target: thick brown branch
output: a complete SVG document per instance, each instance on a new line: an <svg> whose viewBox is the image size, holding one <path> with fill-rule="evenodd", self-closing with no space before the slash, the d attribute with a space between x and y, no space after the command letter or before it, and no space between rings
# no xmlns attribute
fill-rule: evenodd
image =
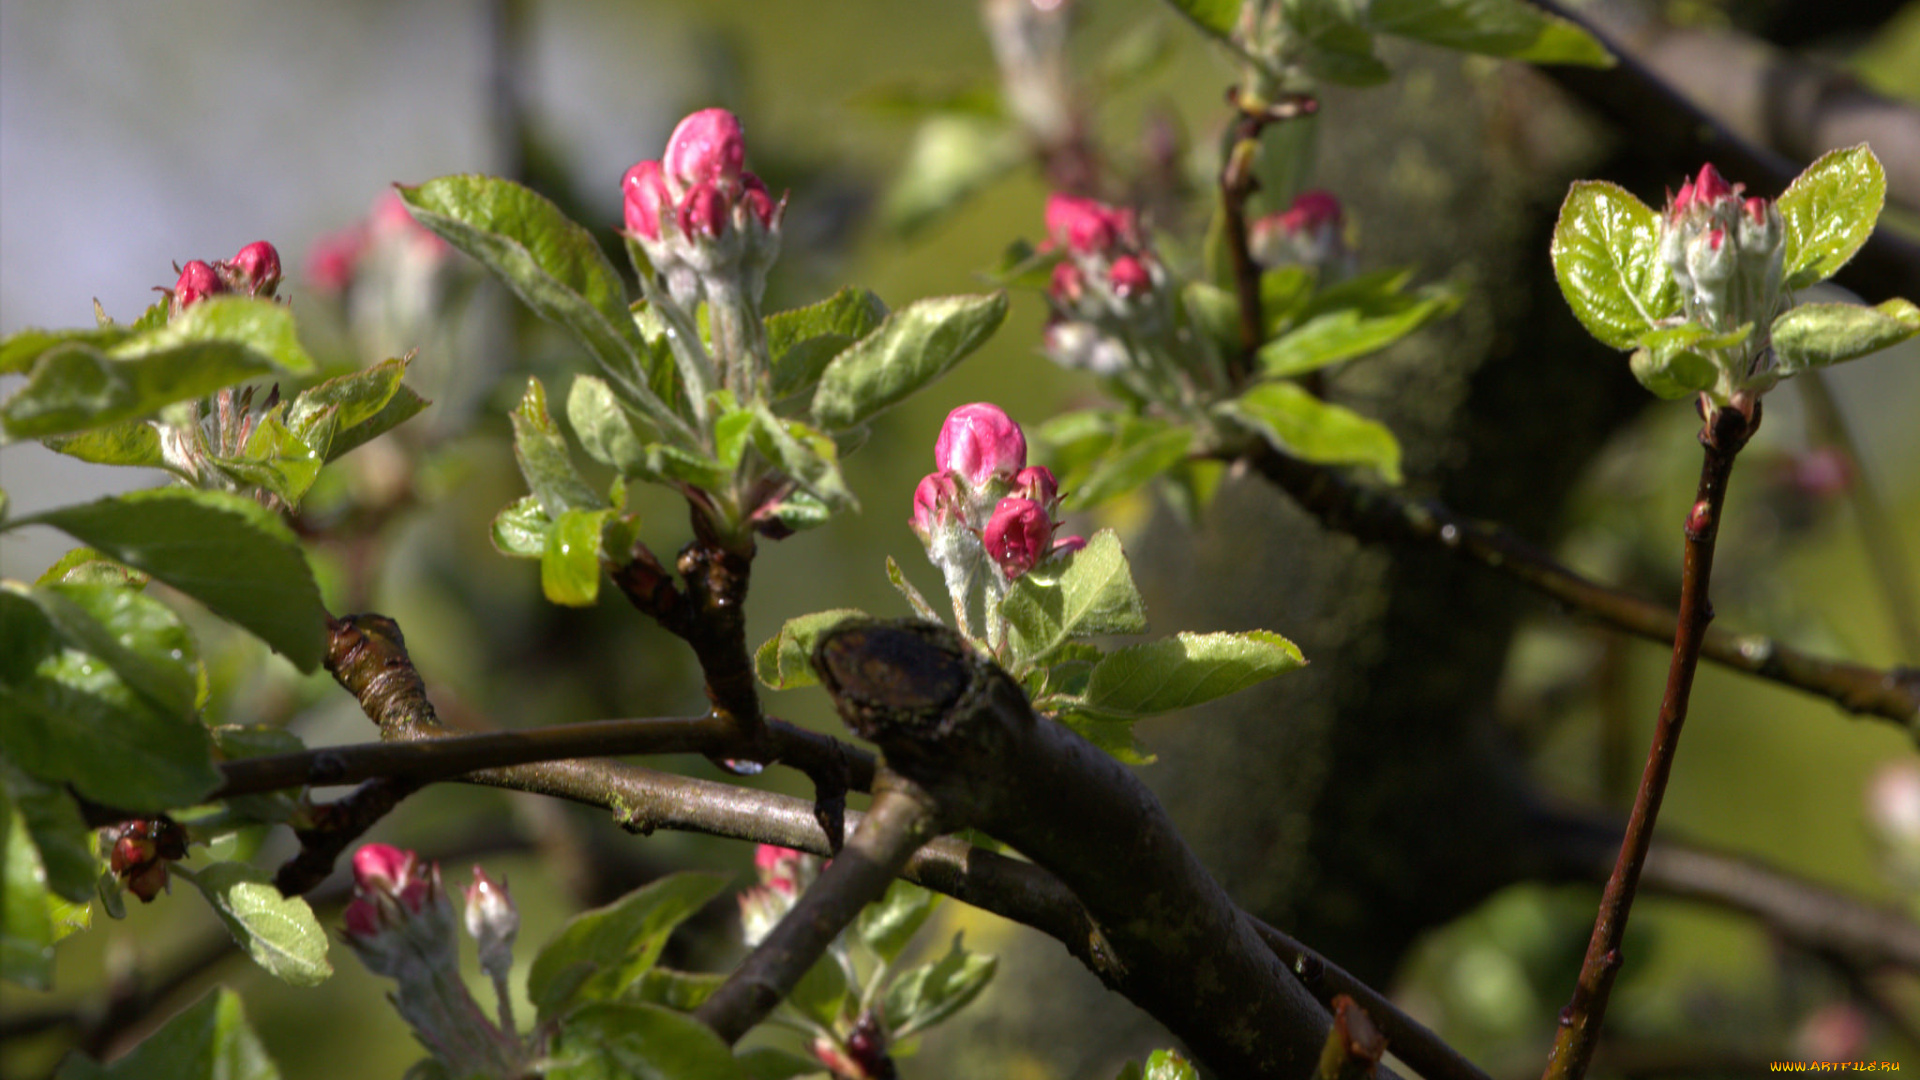
<svg viewBox="0 0 1920 1080"><path fill-rule="evenodd" d="M851 837L795 905L737 969L693 1014L731 1045L772 1012L866 905L881 897L915 851L937 832L937 812L931 800L913 785L884 772L871 808Z"/></svg>
<svg viewBox="0 0 1920 1080"><path fill-rule="evenodd" d="M1501 527L1468 519L1439 503L1359 484L1335 469L1308 463L1263 446L1245 458L1264 476L1328 526L1363 541L1431 543L1517 579L1569 608L1615 628L1649 640L1671 643L1678 625L1673 610L1580 576ZM1715 663L1827 698L1850 712L1893 720L1920 736L1920 670L1902 667L1889 671L1807 655L1764 636L1708 629L1700 654Z"/></svg>
<svg viewBox="0 0 1920 1080"><path fill-rule="evenodd" d="M1103 941L1109 984L1164 1023L1215 1070L1234 1077L1299 1076L1312 1069L1331 1019L1261 941L1252 919L1237 908L1188 848L1154 795L1126 768L1067 728L1037 716L1016 684L944 626L920 622L866 622L843 625L821 638L814 662L839 711L856 732L880 745L888 767L927 789L950 824L978 827L1011 844L1059 878L1089 910Z"/></svg>

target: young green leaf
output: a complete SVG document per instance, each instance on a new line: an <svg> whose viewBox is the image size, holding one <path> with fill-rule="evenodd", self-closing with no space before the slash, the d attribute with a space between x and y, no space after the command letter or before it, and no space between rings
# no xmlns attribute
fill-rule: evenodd
<svg viewBox="0 0 1920 1080"><path fill-rule="evenodd" d="M1168 1048L1153 1051L1148 1059L1141 1080L1199 1080L1199 1074L1195 1066L1176 1051Z"/></svg>
<svg viewBox="0 0 1920 1080"><path fill-rule="evenodd" d="M1232 41L1242 4L1239 0L1168 0L1171 6L1202 30L1223 40Z"/></svg>
<svg viewBox="0 0 1920 1080"><path fill-rule="evenodd" d="M1320 310L1307 316L1299 325L1261 347L1256 358L1264 375L1278 377L1296 376L1338 362L1377 351L1457 309L1461 298L1456 292L1441 286L1430 286L1410 295L1396 291L1366 298L1329 310ZM1308 311L1322 307L1316 302Z"/></svg>
<svg viewBox="0 0 1920 1080"><path fill-rule="evenodd" d="M1680 294L1659 254L1660 216L1624 189L1605 181L1575 182L1563 205L1552 237L1551 256L1558 284L1575 315L1589 332L1609 346L1622 350L1633 349L1638 338L1681 309Z"/></svg>
<svg viewBox="0 0 1920 1080"><path fill-rule="evenodd" d="M1372 0L1365 7L1367 25L1375 31L1464 51L1536 63L1610 67L1616 62L1601 43L1578 25L1519 0Z"/></svg>
<svg viewBox="0 0 1920 1080"><path fill-rule="evenodd" d="M180 867L175 870L198 888L240 945L267 972L294 986L315 986L333 974L327 959L328 939L304 898L283 896L262 870L245 864L222 861L191 873Z"/></svg>
<svg viewBox="0 0 1920 1080"><path fill-rule="evenodd" d="M144 420L126 420L68 435L50 436L41 440L50 450L91 463L141 467L163 467L165 462L157 429Z"/></svg>
<svg viewBox="0 0 1920 1080"><path fill-rule="evenodd" d="M1801 173L1776 202L1785 222L1784 289L1800 290L1833 276L1869 238L1884 204L1886 187L1884 169L1867 144L1827 152Z"/></svg>
<svg viewBox="0 0 1920 1080"><path fill-rule="evenodd" d="M617 470L622 476L637 477L649 476L646 449L629 415L603 379L593 376L581 375L575 377L568 396L567 411L570 426L590 457Z"/></svg>
<svg viewBox="0 0 1920 1080"><path fill-rule="evenodd" d="M843 1021L842 1010L848 1003L848 984L845 972L838 960L830 955L823 955L802 977L788 997L787 1002L806 1017L823 1027L831 1029Z"/></svg>
<svg viewBox="0 0 1920 1080"><path fill-rule="evenodd" d="M727 976L720 973L690 972L660 967L649 968L638 980L628 986L621 1000L632 1003L658 1005L680 1012L689 1012L697 1008L725 982Z"/></svg>
<svg viewBox="0 0 1920 1080"><path fill-rule="evenodd" d="M857 933L862 941L888 964L896 960L938 905L939 895L927 889L903 880L895 880L881 899L863 909L856 923Z"/></svg>
<svg viewBox="0 0 1920 1080"><path fill-rule="evenodd" d="M1337 0L1282 0L1281 9L1295 41L1293 59L1315 78L1345 86L1371 86L1387 82L1391 72L1374 56L1372 32L1364 26L1354 5Z"/></svg>
<svg viewBox="0 0 1920 1080"><path fill-rule="evenodd" d="M832 438L800 421L779 419L764 401L755 401L752 406L753 424L751 430L754 443L760 453L808 492L833 509L857 509L859 504L846 484L838 463L838 450Z"/></svg>
<svg viewBox="0 0 1920 1080"><path fill-rule="evenodd" d="M0 761L0 794L12 799L19 815L25 820L28 833L45 869L45 884L53 894L82 905L93 898L95 880L101 866L91 850L91 834L72 795L61 786L33 777L6 761Z"/></svg>
<svg viewBox="0 0 1920 1080"><path fill-rule="evenodd" d="M823 372L812 402L812 416L829 430L857 426L931 383L986 341L1005 318L1008 302L1004 291L988 295L965 295L922 299L890 313L875 330L838 355Z"/></svg>
<svg viewBox="0 0 1920 1080"><path fill-rule="evenodd" d="M1846 361L1888 348L1920 333L1920 308L1903 298L1894 298L1874 307L1838 303L1802 305L1787 312L1773 323L1772 340L1777 367L1782 376Z"/></svg>
<svg viewBox="0 0 1920 1080"><path fill-rule="evenodd" d="M297 508L301 499L317 478L324 461L324 448L316 449L287 428L275 410L258 421L240 454L233 457L210 455L208 460L225 475L242 485L260 488L278 497L290 508Z"/></svg>
<svg viewBox="0 0 1920 1080"><path fill-rule="evenodd" d="M562 1025L551 1057L552 1065L544 1074L550 1080L748 1080L748 1074L713 1030L691 1016L651 1005L604 1001L581 1008Z"/></svg>
<svg viewBox="0 0 1920 1080"><path fill-rule="evenodd" d="M541 556L541 578L543 593L550 602L566 606L580 607L593 605L596 601L601 578L600 541L602 530L613 513L612 509L592 510L571 509L563 512L547 535L546 545Z"/></svg>
<svg viewBox="0 0 1920 1080"><path fill-rule="evenodd" d="M96 329L77 329L47 330L27 327L0 342L0 374L21 374L27 372L41 355L69 342L79 342L101 351L129 337L129 328L109 323Z"/></svg>
<svg viewBox="0 0 1920 1080"><path fill-rule="evenodd" d="M77 1054L69 1057L55 1076L58 1080L279 1080L280 1073L247 1023L238 993L223 987L213 990L110 1065L103 1066Z"/></svg>
<svg viewBox="0 0 1920 1080"><path fill-rule="evenodd" d="M408 362L399 358L391 358L369 367L328 380L298 394L287 407L286 427L330 462L425 409L427 402L401 382Z"/></svg>
<svg viewBox="0 0 1920 1080"><path fill-rule="evenodd" d="M1281 451L1317 463L1369 466L1390 483L1400 483L1400 447L1389 429L1346 408L1317 399L1300 386L1290 382L1272 382L1255 386L1237 399L1216 405L1217 411L1236 420Z"/></svg>
<svg viewBox="0 0 1920 1080"><path fill-rule="evenodd" d="M1678 399L1713 387L1720 379L1721 369L1708 355L1709 351L1737 347L1751 334L1752 326L1748 324L1731 333L1719 334L1697 323L1684 323L1642 334L1630 359L1630 368L1636 379L1662 399Z"/></svg>
<svg viewBox="0 0 1920 1080"><path fill-rule="evenodd" d="M7 759L42 781L70 784L88 798L134 811L157 810L192 804L219 785L208 732L193 713L192 645L184 629L159 602L128 589L105 586L53 586L26 591L10 584L0 588L0 676L0 747Z"/></svg>
<svg viewBox="0 0 1920 1080"><path fill-rule="evenodd" d="M508 556L522 558L542 558L545 554L554 523L546 514L535 495L527 495L502 510L492 522L491 536L495 549Z"/></svg>
<svg viewBox="0 0 1920 1080"><path fill-rule="evenodd" d="M77 340L49 350L39 357L24 386L0 405L0 432L9 440L70 434L148 416L175 402L195 399L230 385L275 370L265 357L247 346L228 341L192 341L122 359Z"/></svg>
<svg viewBox="0 0 1920 1080"><path fill-rule="evenodd" d="M30 834L25 816L19 812L10 794L0 790L0 978L42 992L52 988L54 931L45 866Z"/></svg>
<svg viewBox="0 0 1920 1080"><path fill-rule="evenodd" d="M794 1080L798 1077L814 1075L820 1073L821 1065L816 1059L802 1057L773 1047L760 1046L740 1051L735 1057L750 1080Z"/></svg>
<svg viewBox="0 0 1920 1080"><path fill-rule="evenodd" d="M1185 708L1244 689L1305 664L1298 649L1286 639L1268 631L1205 633L1180 632L1172 638L1127 646L1109 653L1093 667L1081 705L1086 711L1114 719L1137 719Z"/></svg>
<svg viewBox="0 0 1920 1080"><path fill-rule="evenodd" d="M131 336L111 347L107 354L114 359L124 361L173 352L195 343L223 343L240 346L268 360L274 367L296 374L311 373L317 365L300 342L292 308L276 301L235 296L217 296L203 300L152 331Z"/></svg>
<svg viewBox="0 0 1920 1080"><path fill-rule="evenodd" d="M1147 752L1134 733L1134 721L1102 718L1068 707L1060 710L1055 716L1059 721L1122 764L1133 765L1148 765L1158 759Z"/></svg>
<svg viewBox="0 0 1920 1080"><path fill-rule="evenodd" d="M223 492L162 488L125 494L10 521L5 529L34 522L53 526L112 557L179 590L256 635L306 673L315 670L324 654L326 613L310 570L291 532L281 519L250 499Z"/></svg>
<svg viewBox="0 0 1920 1080"><path fill-rule="evenodd" d="M573 465L565 438L549 413L544 387L538 378L530 378L518 407L509 415L514 431L514 453L523 476L548 516L556 521L568 510L596 510L606 507L606 501L582 479Z"/></svg>
<svg viewBox="0 0 1920 1080"><path fill-rule="evenodd" d="M1118 536L1111 529L1097 532L1084 549L1043 564L1013 581L998 611L1009 622L1012 653L1023 664L1039 663L1068 644L1071 638L1111 634L1139 633L1146 629L1144 605L1135 586Z"/></svg>
<svg viewBox="0 0 1920 1080"><path fill-rule="evenodd" d="M789 619L776 636L763 643L755 653L755 671L759 679L771 689L786 690L815 685L818 680L811 666L811 654L820 636L833 627L849 619L867 617L858 609L842 608L822 611Z"/></svg>
<svg viewBox="0 0 1920 1080"><path fill-rule="evenodd" d="M1091 464L1091 468L1066 491L1070 507L1076 510L1091 508L1131 491L1157 478L1185 459L1192 449L1193 434L1190 428L1155 419L1126 417L1122 422L1106 455Z"/></svg>
<svg viewBox="0 0 1920 1080"><path fill-rule="evenodd" d="M727 879L715 874L678 873L656 881L608 905L576 915L535 957L528 975L527 991L543 1023L578 1005L615 998L655 963L672 930L723 890Z"/></svg>
<svg viewBox="0 0 1920 1080"><path fill-rule="evenodd" d="M849 286L827 299L809 306L771 315L765 319L768 352L772 360L770 394L775 401L813 389L828 363L847 347L873 331L887 315L887 308L878 296L865 289Z"/></svg>
<svg viewBox="0 0 1920 1080"><path fill-rule="evenodd" d="M884 997L884 1011L893 1039L903 1039L928 1028L952 1015L972 1000L985 988L997 969L997 958L967 951L961 946L962 935L957 932L948 953L939 960L913 968L892 981Z"/></svg>

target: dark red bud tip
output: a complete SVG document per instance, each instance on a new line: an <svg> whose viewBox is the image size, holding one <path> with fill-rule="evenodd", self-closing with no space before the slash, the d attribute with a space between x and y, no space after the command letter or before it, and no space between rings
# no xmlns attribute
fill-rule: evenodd
<svg viewBox="0 0 1920 1080"><path fill-rule="evenodd" d="M1133 256L1123 256L1114 261L1109 271L1109 283L1116 295L1122 298L1127 298L1150 291L1152 284L1151 273L1142 260Z"/></svg>
<svg viewBox="0 0 1920 1080"><path fill-rule="evenodd" d="M250 295L255 296L263 295L272 296L282 277L281 261L277 251L273 245L265 241L257 241L242 248L229 263Z"/></svg>
<svg viewBox="0 0 1920 1080"><path fill-rule="evenodd" d="M1733 187L1725 178L1720 175L1711 163L1705 163L1702 167L1694 184L1694 196L1696 200L1708 203L1714 203L1735 194Z"/></svg>
<svg viewBox="0 0 1920 1080"><path fill-rule="evenodd" d="M1299 194L1286 211L1280 214L1278 220L1284 231L1290 234L1312 231L1326 225L1337 225L1342 221L1343 209L1337 197L1330 192L1320 189L1310 189Z"/></svg>
<svg viewBox="0 0 1920 1080"><path fill-rule="evenodd" d="M1765 226L1768 216L1769 200L1758 197L1753 197L1745 200L1743 204L1743 210L1750 221L1757 226Z"/></svg>
<svg viewBox="0 0 1920 1080"><path fill-rule="evenodd" d="M1696 503L1690 512L1686 527L1688 534L1696 539L1706 536L1711 530L1713 522L1713 514L1711 506L1705 500Z"/></svg>
<svg viewBox="0 0 1920 1080"><path fill-rule="evenodd" d="M212 266L200 260L192 260L183 267L174 287L174 313L179 312L207 297L225 292L226 287Z"/></svg>
<svg viewBox="0 0 1920 1080"><path fill-rule="evenodd" d="M626 174L623 181L625 225L629 233L648 240L658 240L660 236L660 221L661 207L671 207L671 197L665 183L661 162L655 161L642 161L633 166Z"/></svg>
<svg viewBox="0 0 1920 1080"><path fill-rule="evenodd" d="M701 183L689 192L679 208L677 223L682 233L689 235L700 233L716 239L724 229L730 212L730 203L725 193L710 181Z"/></svg>

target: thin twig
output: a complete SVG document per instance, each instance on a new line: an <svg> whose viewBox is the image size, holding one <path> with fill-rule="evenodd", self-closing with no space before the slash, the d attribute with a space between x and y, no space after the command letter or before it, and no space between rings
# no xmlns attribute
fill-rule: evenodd
<svg viewBox="0 0 1920 1080"><path fill-rule="evenodd" d="M1513 577L1576 612L1641 638L1671 643L1679 625L1672 609L1590 580L1570 570L1503 527L1466 518L1442 504L1360 484L1334 468L1306 462L1261 445L1244 456L1257 471L1329 527L1368 542L1415 542L1439 544L1457 555ZM1765 636L1709 628L1700 655L1715 663L1829 699L1849 712L1886 718L1920 736L1920 669L1901 667L1889 671L1808 655Z"/></svg>
<svg viewBox="0 0 1920 1080"><path fill-rule="evenodd" d="M313 808L306 826L295 828L295 835L301 846L299 852L280 867L274 878L273 886L286 896L305 894L330 876L339 854L424 783L417 778L389 776L369 780L347 796L332 803Z"/></svg>
<svg viewBox="0 0 1920 1080"><path fill-rule="evenodd" d="M1598 1042L1612 986L1623 961L1621 949L1630 911L1652 840L1688 708L1690 692L1708 622L1712 619L1709 586L1716 539L1733 464L1759 416L1757 403L1751 413L1731 406L1712 411L1701 434L1703 461L1697 496L1687 518L1679 615L1669 674L1646 767L1630 816L1615 868L1604 890L1594 928L1570 1004L1561 1013L1560 1024L1544 1076L1545 1080L1582 1080Z"/></svg>
<svg viewBox="0 0 1920 1080"><path fill-rule="evenodd" d="M911 783L883 772L873 803L852 836L792 908L726 981L693 1012L729 1044L735 1043L789 995L843 929L852 923L866 905L880 898L914 853L936 832L937 810L930 798Z"/></svg>

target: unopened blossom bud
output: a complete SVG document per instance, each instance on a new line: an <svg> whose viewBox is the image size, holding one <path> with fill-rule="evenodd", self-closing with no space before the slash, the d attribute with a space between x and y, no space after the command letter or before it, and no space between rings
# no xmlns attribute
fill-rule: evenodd
<svg viewBox="0 0 1920 1080"><path fill-rule="evenodd" d="M273 296L282 276L281 260L273 244L263 241L257 241L244 247L228 262L236 276L235 289L243 288L251 296Z"/></svg>
<svg viewBox="0 0 1920 1080"><path fill-rule="evenodd" d="M1050 552L1054 525L1043 505L1031 499L1011 496L1000 502L989 519L982 536L982 542L988 556L1008 580L1022 576Z"/></svg>
<svg viewBox="0 0 1920 1080"><path fill-rule="evenodd" d="M1737 259L1723 229L1715 227L1698 234L1687 246L1686 257L1687 272L1695 292L1703 304L1715 304L1724 294L1725 286L1732 278L1737 265Z"/></svg>
<svg viewBox="0 0 1920 1080"><path fill-rule="evenodd" d="M355 852L352 862L356 889L372 893L397 894L412 877L417 859L414 853L386 844L373 843L363 845Z"/></svg>
<svg viewBox="0 0 1920 1080"><path fill-rule="evenodd" d="M989 403L974 403L954 409L948 416L936 441L935 468L952 473L969 489L977 491L995 478L1009 478L1026 464L1026 444L1023 432L1000 408Z"/></svg>
<svg viewBox="0 0 1920 1080"><path fill-rule="evenodd" d="M1343 237L1344 211L1338 198L1326 190L1310 189L1299 194L1287 209L1257 219L1249 228L1249 248L1254 260L1264 267L1294 264L1316 267L1324 271L1344 268L1342 264L1351 260Z"/></svg>
<svg viewBox="0 0 1920 1080"><path fill-rule="evenodd" d="M226 292L226 287L211 265L199 260L191 260L183 267L173 289L173 302L171 313L176 316L192 305L210 296Z"/></svg>
<svg viewBox="0 0 1920 1080"><path fill-rule="evenodd" d="M745 206L755 220L763 227L772 227L778 209L763 181L752 172L742 172L741 177L742 190L739 199L740 204Z"/></svg>
<svg viewBox="0 0 1920 1080"><path fill-rule="evenodd" d="M1069 309L1078 304L1085 291L1085 274L1076 263L1069 258L1056 264L1052 272L1049 287L1049 297L1059 306Z"/></svg>
<svg viewBox="0 0 1920 1080"><path fill-rule="evenodd" d="M964 509L957 483L949 472L937 472L924 477L916 487L910 526L923 544L930 544L936 533L945 531L964 521Z"/></svg>
<svg viewBox="0 0 1920 1080"><path fill-rule="evenodd" d="M1087 543L1084 537L1077 535L1073 535L1056 539L1048 554L1049 557L1057 556L1079 551L1085 548Z"/></svg>
<svg viewBox="0 0 1920 1080"><path fill-rule="evenodd" d="M482 868L476 864L473 869L473 880L465 891L464 927L477 944L480 966L496 979L505 977L512 967L512 947L518 931L520 919L505 881L496 882L487 876Z"/></svg>
<svg viewBox="0 0 1920 1080"><path fill-rule="evenodd" d="M678 210L677 224L682 234L689 236L704 235L709 238L717 238L727 226L730 210L729 202L725 194L711 181L702 181L692 188L683 199Z"/></svg>
<svg viewBox="0 0 1920 1080"><path fill-rule="evenodd" d="M1127 255L1114 260L1108 272L1108 281L1116 296L1125 299L1150 291L1153 284L1152 276L1146 264L1137 256Z"/></svg>
<svg viewBox="0 0 1920 1080"><path fill-rule="evenodd" d="M628 231L637 237L652 241L659 241L661 215L664 207L671 214L672 198L666 186L661 162L649 160L637 163L627 173L623 181L625 225Z"/></svg>
<svg viewBox="0 0 1920 1080"><path fill-rule="evenodd" d="M744 141L742 128L737 118L724 108L710 108L688 115L677 125L669 140L663 162L666 172L688 185L717 180L735 181L739 178L744 162Z"/></svg>
<svg viewBox="0 0 1920 1080"><path fill-rule="evenodd" d="M1093 199L1054 193L1049 199L1045 211L1045 220L1048 236L1055 243L1063 245L1072 253L1082 255L1104 253L1116 246L1123 238L1129 238L1135 229L1132 211L1111 207Z"/></svg>
<svg viewBox="0 0 1920 1080"><path fill-rule="evenodd" d="M1036 502L1051 513L1058 503L1058 483L1053 473L1045 466L1029 466L1015 474L1012 484L1013 494Z"/></svg>
<svg viewBox="0 0 1920 1080"><path fill-rule="evenodd" d="M771 844L761 844L756 847L755 858L756 871L763 885L789 898L795 898L817 876L820 860L803 852Z"/></svg>
<svg viewBox="0 0 1920 1080"><path fill-rule="evenodd" d="M102 835L109 851L109 869L124 887L145 902L150 902L167 887L169 878L168 863L186 857L187 836L180 826L166 818L128 821L118 828L105 830Z"/></svg>

